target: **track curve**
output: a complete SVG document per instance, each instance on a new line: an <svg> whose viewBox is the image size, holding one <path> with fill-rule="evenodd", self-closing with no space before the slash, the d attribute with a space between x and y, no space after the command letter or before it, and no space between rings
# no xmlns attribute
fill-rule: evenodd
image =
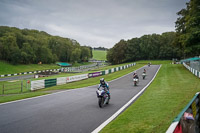
<svg viewBox="0 0 200 133"><path fill-rule="evenodd" d="M151 67L145 66L137 71L140 79L139 85L136 87L133 86L132 79L132 73L110 82L109 83L111 95L111 100L109 105L103 108L99 108L97 103L96 90L97 86L86 87L84 88L65 91L53 94L35 98L6 104L0 104L0 129L1 133L27 133L25 132L34 133L87 133L91 132L110 117L133 97L139 92L147 85L157 72L159 65L151 65ZM147 75L144 81L142 78L142 74L144 67L147 71Z"/></svg>

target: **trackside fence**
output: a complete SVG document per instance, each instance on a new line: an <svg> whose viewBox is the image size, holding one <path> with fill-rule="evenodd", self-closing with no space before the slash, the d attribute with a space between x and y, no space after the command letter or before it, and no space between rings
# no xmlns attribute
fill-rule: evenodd
<svg viewBox="0 0 200 133"><path fill-rule="evenodd" d="M31 88L30 81L31 80L18 80L20 81L16 81L8 83L4 83L0 85L0 95L14 94L19 93L30 92L30 86Z"/></svg>
<svg viewBox="0 0 200 133"><path fill-rule="evenodd" d="M67 83L81 80L85 79L99 76L108 74L122 70L136 65L136 63L131 63L133 64L130 64L114 68L109 69L107 70L91 73L78 75L66 77L60 77L55 79L51 79L41 80L31 81L31 89L32 91L44 88L58 85L67 84Z"/></svg>
<svg viewBox="0 0 200 133"><path fill-rule="evenodd" d="M199 78L200 78L200 71L196 70L189 66L184 62L183 61L183 65L191 72L196 76Z"/></svg>
<svg viewBox="0 0 200 133"><path fill-rule="evenodd" d="M167 133L199 133L200 123L200 117L199 119L200 111L200 97L199 92L195 94L195 95L192 99L187 105L179 114L172 122L170 126L166 132Z"/></svg>

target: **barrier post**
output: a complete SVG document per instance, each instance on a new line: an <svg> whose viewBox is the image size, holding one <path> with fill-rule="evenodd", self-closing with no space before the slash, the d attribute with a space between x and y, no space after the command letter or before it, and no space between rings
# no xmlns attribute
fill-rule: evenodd
<svg viewBox="0 0 200 133"><path fill-rule="evenodd" d="M4 94L4 83L3 85L2 94Z"/></svg>
<svg viewBox="0 0 200 133"><path fill-rule="evenodd" d="M23 90L23 80L21 80L21 94Z"/></svg>

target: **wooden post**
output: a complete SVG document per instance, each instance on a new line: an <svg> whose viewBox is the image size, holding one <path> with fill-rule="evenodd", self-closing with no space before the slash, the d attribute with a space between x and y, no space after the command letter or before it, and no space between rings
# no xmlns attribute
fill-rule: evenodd
<svg viewBox="0 0 200 133"><path fill-rule="evenodd" d="M21 80L21 94L23 90L23 80Z"/></svg>
<svg viewBox="0 0 200 133"><path fill-rule="evenodd" d="M2 94L4 94L4 83L3 86Z"/></svg>

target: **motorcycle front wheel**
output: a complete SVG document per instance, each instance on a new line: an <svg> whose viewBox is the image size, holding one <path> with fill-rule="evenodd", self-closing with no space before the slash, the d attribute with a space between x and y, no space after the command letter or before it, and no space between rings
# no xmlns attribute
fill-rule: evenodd
<svg viewBox="0 0 200 133"><path fill-rule="evenodd" d="M104 103L103 97L99 97L98 102L100 108L102 108Z"/></svg>

